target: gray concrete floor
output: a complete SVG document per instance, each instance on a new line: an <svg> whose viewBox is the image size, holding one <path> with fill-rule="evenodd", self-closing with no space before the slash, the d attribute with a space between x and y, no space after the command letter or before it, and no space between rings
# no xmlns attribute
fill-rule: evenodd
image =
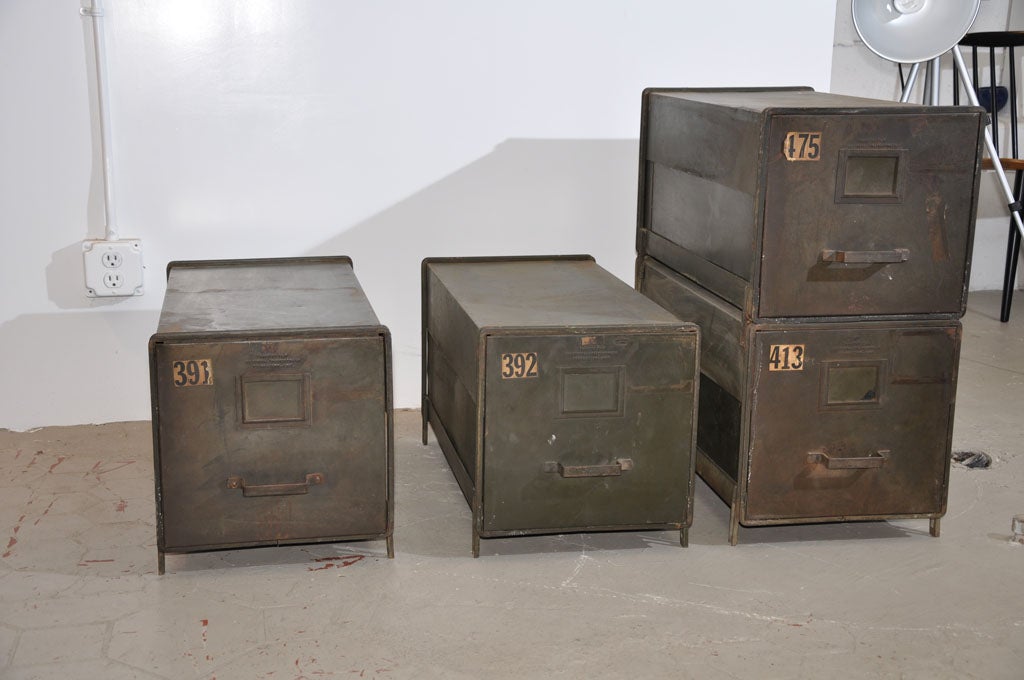
<svg viewBox="0 0 1024 680"><path fill-rule="evenodd" d="M167 556L167 575L157 577L150 433L148 422L46 428L30 433L0 433L0 678L30 678L621 678L630 677L701 678L1024 678L1024 546L1009 543L1011 517L1024 512L1021 410L1024 403L1024 298L1007 326L997 322L995 293L972 294L965 324L954 446L991 453L996 461L988 471L954 466L941 538L930 538L926 520L741 529L739 546L727 545L727 507L699 481L689 548L680 549L672 532L593 534L484 540L481 559L470 558L470 514L436 444L418 444L419 412L399 412L397 419L396 559L387 560L382 541Z"/></svg>

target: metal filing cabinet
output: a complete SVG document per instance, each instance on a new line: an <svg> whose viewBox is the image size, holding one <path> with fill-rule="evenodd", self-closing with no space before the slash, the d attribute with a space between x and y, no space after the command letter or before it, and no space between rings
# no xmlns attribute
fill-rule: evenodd
<svg viewBox="0 0 1024 680"><path fill-rule="evenodd" d="M746 90L646 90L643 96L637 246L637 288L683 319L697 322L702 335L697 471L731 507L730 543L738 541L738 526L914 517L929 517L933 536L946 509L952 418L960 340L959 319L965 307L978 187L984 112L978 108L926 107L818 93L804 87Z"/></svg>
<svg viewBox="0 0 1024 680"><path fill-rule="evenodd" d="M389 557L393 557L393 437L390 334L377 320L345 256L277 259L175 262L169 263L167 290L157 332L150 340L150 352L159 572L164 573L164 554L243 547L385 538Z"/></svg>
<svg viewBox="0 0 1024 680"><path fill-rule="evenodd" d="M423 443L429 422L473 513L473 555L478 557L480 538L566 532L641 529L678 529L683 546L691 523L698 339L697 327L678 320L595 264L588 255L538 258L432 258L423 261Z"/></svg>
<svg viewBox="0 0 1024 680"><path fill-rule="evenodd" d="M929 518L936 536L939 519L946 511L952 426L961 328L957 320L786 324L745 322L740 311L649 257L639 265L639 290L680 317L698 322L702 335L697 472L731 507L730 542L736 544L739 524L751 526L832 521Z"/></svg>
<svg viewBox="0 0 1024 680"><path fill-rule="evenodd" d="M893 317L959 318L964 312L979 181L978 171L983 131L983 109L968 107L928 107L819 93L806 89L724 90L647 90L643 93L637 252L665 263L755 319L858 318Z"/></svg>

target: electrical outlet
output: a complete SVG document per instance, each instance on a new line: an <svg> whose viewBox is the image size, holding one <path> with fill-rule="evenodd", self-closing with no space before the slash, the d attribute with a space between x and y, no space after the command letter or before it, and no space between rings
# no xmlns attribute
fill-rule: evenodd
<svg viewBox="0 0 1024 680"><path fill-rule="evenodd" d="M124 286L124 276L119 272L112 271L105 273L102 280L105 287L112 289L120 288Z"/></svg>
<svg viewBox="0 0 1024 680"><path fill-rule="evenodd" d="M86 295L92 297L134 296L143 295L143 270L141 241L136 239L127 240L89 240L83 242L83 249Z"/></svg>
<svg viewBox="0 0 1024 680"><path fill-rule="evenodd" d="M102 254L101 259L103 266L112 269L121 267L123 263L123 257L119 251L111 249L112 250L107 250Z"/></svg>

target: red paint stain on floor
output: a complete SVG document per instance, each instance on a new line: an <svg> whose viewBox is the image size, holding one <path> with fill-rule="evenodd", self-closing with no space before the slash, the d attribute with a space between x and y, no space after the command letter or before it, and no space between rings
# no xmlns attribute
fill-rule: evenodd
<svg viewBox="0 0 1024 680"><path fill-rule="evenodd" d="M49 504L40 516L40 517L35 520L34 525L38 525L42 518L47 515L52 507L56 501L54 498Z"/></svg>
<svg viewBox="0 0 1024 680"><path fill-rule="evenodd" d="M95 474L98 480L104 475L135 463L135 460L129 460L125 461L114 461L110 467L100 467L104 465L104 461L98 461L90 470L87 474Z"/></svg>
<svg viewBox="0 0 1024 680"><path fill-rule="evenodd" d="M47 473L52 473L57 466L64 462L68 458L65 456L58 456L57 461L49 467Z"/></svg>
<svg viewBox="0 0 1024 680"><path fill-rule="evenodd" d="M316 571L320 569L326 569L335 566L350 566L361 560L367 559L367 555L347 555L335 557L314 557L313 562L329 562L323 566L315 566L309 567L309 571Z"/></svg>
<svg viewBox="0 0 1024 680"><path fill-rule="evenodd" d="M128 504L125 499L120 499L118 503L115 506L115 512L125 512Z"/></svg>
<svg viewBox="0 0 1024 680"><path fill-rule="evenodd" d="M11 550L13 546L17 544L17 539L13 536L11 536L9 542L6 547L6 552L1 556L5 558L10 556L12 552Z"/></svg>

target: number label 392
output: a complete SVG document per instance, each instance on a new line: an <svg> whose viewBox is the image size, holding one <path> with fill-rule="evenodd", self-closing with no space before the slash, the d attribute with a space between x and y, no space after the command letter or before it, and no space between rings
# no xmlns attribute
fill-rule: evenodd
<svg viewBox="0 0 1024 680"><path fill-rule="evenodd" d="M800 371L804 369L805 355L805 345L770 345L768 365L770 371Z"/></svg>
<svg viewBox="0 0 1024 680"><path fill-rule="evenodd" d="M500 358L501 360L501 375L503 379L533 378L538 376L538 357L536 352L527 352L525 353L502 353Z"/></svg>
<svg viewBox="0 0 1024 680"><path fill-rule="evenodd" d="M178 387L213 385L213 373L212 362L209 358L199 360L178 360L172 362L173 386Z"/></svg>
<svg viewBox="0 0 1024 680"><path fill-rule="evenodd" d="M822 132L800 132L794 131L788 133L783 143L783 153L788 161L817 161L821 159L821 150Z"/></svg>

